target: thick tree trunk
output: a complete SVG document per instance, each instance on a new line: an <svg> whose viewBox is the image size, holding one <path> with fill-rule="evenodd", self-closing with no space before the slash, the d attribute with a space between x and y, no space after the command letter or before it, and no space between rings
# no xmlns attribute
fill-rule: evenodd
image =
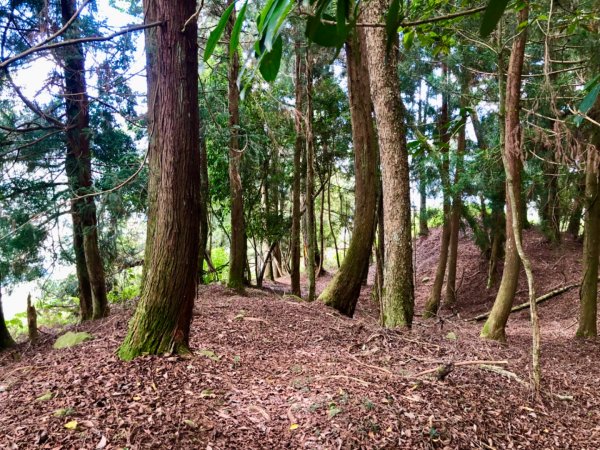
<svg viewBox="0 0 600 450"><path fill-rule="evenodd" d="M314 186L315 178L315 155L314 138L312 126L313 117L312 96L312 56L308 50L306 56L306 65L305 69L306 77L306 118L305 122L306 136L306 228L305 228L307 239L307 263L306 268L308 280L308 301L314 301L316 293L316 284L315 280L316 270L316 235Z"/></svg>
<svg viewBox="0 0 600 450"><path fill-rule="evenodd" d="M454 188L451 212L450 217L450 235L445 302L448 306L452 307L457 303L456 288L456 278L458 251L459 232L462 207L462 194L460 186L463 167L464 154L466 150L466 138L467 112L469 88L469 80L468 73L465 69L461 75L461 98L460 102L461 110L461 127L458 132L457 143L457 152L454 182Z"/></svg>
<svg viewBox="0 0 600 450"><path fill-rule="evenodd" d="M4 350L11 347L15 345L15 343L10 334L7 328L5 321L2 305L2 296L1 285L0 287L0 351Z"/></svg>
<svg viewBox="0 0 600 450"><path fill-rule="evenodd" d="M196 288L199 239L200 173L198 90L197 25L195 21L186 22L196 11L196 0L144 0L145 23L164 21L160 27L146 29L149 149L149 189L151 204L149 210L148 230L145 277L139 302L129 326L128 334L118 352L122 359L129 360L143 354L186 353L189 349L189 334Z"/></svg>
<svg viewBox="0 0 600 450"><path fill-rule="evenodd" d="M367 63L364 30L359 29L355 36L349 38L346 44L348 78L355 170L355 220L353 233L347 254L334 277L318 299L345 315L352 317L360 294L363 275L368 265L371 252L376 220L377 190L377 146L371 113L372 107L369 92L369 75Z"/></svg>
<svg viewBox="0 0 600 450"><path fill-rule="evenodd" d="M446 271L451 233L450 214L450 204L449 149L450 138L449 127L449 99L447 93L443 93L441 109L438 126L440 151L441 157L440 176L442 184L443 196L443 221L442 232L440 240L440 253L434 281L427 301L425 306L424 317L427 318L433 317L437 314L441 301L441 295ZM446 83L448 79L448 69L446 64L442 62L442 77ZM460 209L458 209L458 214L460 214Z"/></svg>
<svg viewBox="0 0 600 450"><path fill-rule="evenodd" d="M75 255L76 273L78 280L78 287L80 310L80 317L82 321L88 320L92 319L93 311L92 295L85 257L83 232L81 222L81 218L77 212L77 208L72 208L73 238L73 243Z"/></svg>
<svg viewBox="0 0 600 450"><path fill-rule="evenodd" d="M597 313L598 291L597 285L600 249L600 182L599 178L600 170L600 129L595 127L592 132L587 160L586 169L585 201L586 205L583 258L583 277L580 290L579 324L576 337L589 338L597 336ZM600 120L600 97L592 112L596 120Z"/></svg>
<svg viewBox="0 0 600 450"><path fill-rule="evenodd" d="M411 327L414 311L414 295L411 228L410 187L404 109L400 95L400 86L396 70L398 58L394 51L386 54L387 35L385 29L380 27L369 27L366 32L367 50L372 101L374 105L378 134L383 190L383 200L385 244L382 308L383 327ZM391 4L391 0L373 0L365 5L365 21L380 23Z"/></svg>
<svg viewBox="0 0 600 450"><path fill-rule="evenodd" d="M89 108L85 75L85 59L81 44L63 48L62 53L64 63L65 97L67 124L66 136L67 140L66 173L74 196L84 196L92 192L91 160L89 126ZM107 316L108 308L103 264L98 245L97 225L95 201L93 195L72 201L72 209L74 228L74 235L82 234L85 259L92 301L92 317L95 319ZM66 24L76 12L76 0L61 0L62 23ZM80 293L84 296L88 295L84 277L80 277L83 283L80 287ZM88 300L84 297L85 315L90 314L87 305ZM74 246L80 245L79 236L74 236ZM80 257L75 261L81 264L84 260ZM78 266L78 272L82 273L82 268ZM80 249L75 248L76 255ZM84 310L82 307L82 319Z"/></svg>
<svg viewBox="0 0 600 450"><path fill-rule="evenodd" d="M244 272L246 257L246 241L243 192L241 176L242 153L239 146L239 127L240 123L239 112L239 106L240 94L237 82L239 71L239 57L236 50L230 60L228 78L228 96L230 141L229 146L229 175L231 206L231 235L230 258L228 286L234 290L244 290ZM236 17L234 8L227 27L228 39L230 39ZM233 0L229 0L229 6Z"/></svg>
<svg viewBox="0 0 600 450"><path fill-rule="evenodd" d="M291 252L291 286L292 294L301 297L300 276L301 242L300 236L301 226L300 196L301 198L301 157L304 145L303 108L303 80L304 68L301 44L298 40L295 44L295 125L296 138L294 149L293 185L292 216L292 226L290 244Z"/></svg>
<svg viewBox="0 0 600 450"><path fill-rule="evenodd" d="M491 313L482 330L481 336L488 339L506 341L505 328L513 302L519 278L520 262L516 239L520 239L522 214L521 177L522 164L521 159L521 131L519 115L520 111L521 83L525 48L527 36L523 30L513 42L506 81L505 120L505 136L502 156L507 179L506 190L507 197L505 263L501 283ZM527 19L528 11L525 7L519 14L519 24ZM517 223L513 227L513 219ZM519 213L516 218L515 212Z"/></svg>

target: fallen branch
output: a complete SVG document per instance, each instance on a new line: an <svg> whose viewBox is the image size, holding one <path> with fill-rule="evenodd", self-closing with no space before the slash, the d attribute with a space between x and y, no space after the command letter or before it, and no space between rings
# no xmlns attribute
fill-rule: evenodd
<svg viewBox="0 0 600 450"><path fill-rule="evenodd" d="M477 360L473 361L462 361L454 363L452 362L441 365L435 368L426 370L418 373L412 376L411 378L417 378L429 374L436 373L436 377L441 380L442 380L452 371L454 367L462 366L475 365L504 365L508 364L508 360L494 361Z"/></svg>
<svg viewBox="0 0 600 450"><path fill-rule="evenodd" d="M572 289L581 285L581 283L579 282L557 288L541 296L536 299L536 305L550 299ZM511 313L526 309L530 307L529 301L515 306L511 309ZM487 319L489 316L490 312L487 312L470 319L467 319L467 321L481 321ZM600 277L597 281L600 282Z"/></svg>

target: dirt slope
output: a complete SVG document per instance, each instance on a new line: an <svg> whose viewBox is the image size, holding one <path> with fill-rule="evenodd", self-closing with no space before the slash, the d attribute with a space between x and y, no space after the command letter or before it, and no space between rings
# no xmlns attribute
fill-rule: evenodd
<svg viewBox="0 0 600 450"><path fill-rule="evenodd" d="M52 350L52 335L36 346L21 345L16 351L0 354L0 448L75 448L184 449L315 448L464 449L469 448L600 449L599 344L573 340L577 291L548 302L541 308L543 332L544 405L532 404L528 389L512 379L472 366L457 367L444 381L414 374L450 361L507 360L505 369L528 381L530 339L527 312L512 315L509 330L509 347L477 339L480 325L461 320L487 308L494 295L485 291L485 265L475 248L464 238L460 245L461 262L458 270L460 318L447 312L444 320L424 321L418 317L411 333L384 331L377 324L377 308L365 287L354 320L341 317L320 304L297 303L270 291L249 290L243 298L218 285L200 288L193 327L192 346L197 350L192 359L145 357L128 364L115 358L115 350L124 335L130 310L117 310L107 319L75 328L92 332L96 339L71 350ZM527 247L533 254L539 283L539 293L578 277L578 245L567 242L565 253L548 247L533 233L526 233ZM438 252L435 235L418 243L418 281L433 273ZM428 286L418 282L418 304L422 304ZM61 408L72 408L72 416L56 417L52 414ZM286 284L270 284L269 289L285 292ZM48 391L54 395L49 401L34 400ZM78 421L75 431L64 427L72 420Z"/></svg>

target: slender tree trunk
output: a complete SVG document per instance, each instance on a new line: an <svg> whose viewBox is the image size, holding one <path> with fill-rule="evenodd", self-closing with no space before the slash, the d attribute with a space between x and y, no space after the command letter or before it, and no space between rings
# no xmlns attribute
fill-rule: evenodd
<svg viewBox="0 0 600 450"><path fill-rule="evenodd" d="M239 145L239 128L240 124L239 109L240 92L237 83L239 71L239 57L236 50L230 60L228 78L228 98L230 139L229 144L229 175L231 206L231 239L228 287L240 291L244 290L244 272L246 257L246 237L245 228L243 190L241 176L242 155ZM227 27L228 41L230 38L236 18L235 7L229 19ZM231 4L234 0L229 0L227 4Z"/></svg>
<svg viewBox="0 0 600 450"><path fill-rule="evenodd" d="M581 199L585 194L585 176L578 176L575 194L573 198L572 203L569 220L567 227L567 233L574 239L578 239L579 237L583 212L583 202Z"/></svg>
<svg viewBox="0 0 600 450"><path fill-rule="evenodd" d="M522 212L521 179L522 164L521 159L521 131L519 114L520 110L521 82L527 33L523 30L513 42L506 81L505 120L505 144L502 150L502 155L507 179L506 190L507 197L506 201L508 206L506 214L506 243L504 268L501 283L491 312L481 332L482 337L489 339L502 341L506 341L505 328L510 312L518 283L520 266L520 259L517 239L520 240ZM528 16L528 8L524 8L519 13L519 23L526 21Z"/></svg>
<svg viewBox="0 0 600 450"><path fill-rule="evenodd" d="M341 266L336 234L334 229L333 224L331 213L331 167L329 167L329 182L327 188L327 193L328 215L328 221L330 229L331 236L333 240L334 244L336 258L337 268L339 269Z"/></svg>
<svg viewBox="0 0 600 450"><path fill-rule="evenodd" d="M596 127L592 131L592 138L588 147L588 154L586 168L585 202L586 204L583 258L583 277L580 290L579 324L576 336L583 338L589 338L597 336L597 313L598 291L597 287L600 246L600 183L599 177L600 171L600 129ZM596 120L600 120L600 97L596 102L591 114Z"/></svg>
<svg viewBox="0 0 600 450"><path fill-rule="evenodd" d="M443 223L440 241L440 253L435 277L432 288L425 306L424 317L427 318L433 317L437 314L441 301L441 296L447 264L451 231L450 216L450 191L449 168L449 145L450 141L449 126L449 103L448 94L444 92L442 98L442 103L439 121L438 125L439 129L439 138L441 158L440 177L441 177L443 194ZM442 62L442 76L445 83L448 81L448 69L446 64Z"/></svg>
<svg viewBox="0 0 600 450"><path fill-rule="evenodd" d="M559 181L558 164L556 160L556 153L553 148L547 148L547 152L543 152L547 155L547 162L545 166L547 196L544 216L546 220L545 226L548 240L553 243L559 243L561 239L560 230L560 204L558 195L559 187Z"/></svg>
<svg viewBox="0 0 600 450"><path fill-rule="evenodd" d="M91 167L90 136L89 129L89 108L85 75L85 60L82 45L73 45L62 49L65 88L64 92L66 108L67 126L66 136L67 140L66 173L74 196L82 196L93 193ZM72 210L75 235L82 233L84 254L92 300L92 317L95 319L107 316L108 308L103 264L98 245L97 225L95 201L93 195L72 201ZM73 16L77 9L75 0L61 0L62 23L66 24ZM83 278L83 284L80 289L81 295L87 295L87 287ZM79 236L73 239L75 245L79 245ZM78 34L77 26L69 30ZM88 301L84 296L84 304ZM81 249L75 249L76 254ZM74 224L81 224L80 228Z"/></svg>
<svg viewBox="0 0 600 450"><path fill-rule="evenodd" d="M209 198L209 185L208 172L207 151L204 130L201 126L199 137L200 141L200 196L199 219L200 223L199 240L198 274L200 283L204 283L204 265L205 255L207 251L207 247L209 231L208 206ZM210 255L210 250L208 254Z"/></svg>
<svg viewBox="0 0 600 450"><path fill-rule="evenodd" d="M163 21L162 26L145 29L147 57L150 200L156 203L150 205L149 212L145 277L139 302L129 326L128 334L118 352L122 359L129 360L143 354L186 353L189 349L189 334L196 288L199 241L200 173L198 87L197 22L188 20L196 10L196 0L144 0L145 23Z"/></svg>
<svg viewBox="0 0 600 450"><path fill-rule="evenodd" d="M15 345L15 343L10 334L6 325L2 305L2 296L1 285L0 288L0 351L4 350L11 347Z"/></svg>
<svg viewBox="0 0 600 450"><path fill-rule="evenodd" d="M291 252L291 286L292 294L301 297L300 276L301 242L300 236L301 226L300 196L301 184L301 157L304 145L304 130L302 117L303 105L303 80L304 68L301 44L298 40L295 44L295 127L296 137L294 149L293 185L292 218L292 226L290 244Z"/></svg>
<svg viewBox="0 0 600 450"><path fill-rule="evenodd" d="M308 50L306 56L306 118L305 122L306 134L306 193L306 215L307 253L307 264L306 268L308 279L308 301L315 301L316 287L315 279L316 271L316 246L315 201L314 189L315 175L314 171L315 165L315 155L314 138L312 126L313 117L312 96L312 56Z"/></svg>
<svg viewBox="0 0 600 450"><path fill-rule="evenodd" d="M319 298L327 304L345 315L352 317L359 297L364 273L368 266L375 229L377 197L377 146L371 113L372 107L369 91L369 76L366 53L365 31L359 29L355 36L350 37L346 44L348 79L355 167L355 214L354 230L347 254L340 268Z"/></svg>
<svg viewBox="0 0 600 450"><path fill-rule="evenodd" d="M319 259L318 276L322 276L325 272L324 268L325 254L325 249L324 226L324 215L325 193L325 189L321 190L320 203L319 231L320 244L319 249Z"/></svg>
<svg viewBox="0 0 600 450"><path fill-rule="evenodd" d="M411 327L414 310L414 296L411 229L410 187L407 149L406 144L405 111L400 95L400 86L397 71L398 55L393 51L386 54L387 35L385 29L380 27L367 28L366 36L371 92L376 118L382 175L385 241L384 270L382 300L383 327ZM391 0L373 0L365 5L365 20L377 23L382 21L391 4Z"/></svg>
<svg viewBox="0 0 600 450"><path fill-rule="evenodd" d="M457 303L456 288L456 278L459 234L460 222L462 207L462 192L460 186L463 167L464 154L466 150L466 136L467 114L469 87L469 78L467 70L463 70L461 77L461 127L458 133L457 142L457 152L454 182L454 188L450 220L450 234L446 290L446 297L445 301L448 306L452 307Z"/></svg>
<svg viewBox="0 0 600 450"><path fill-rule="evenodd" d="M426 191L427 185L423 172L421 174L418 181L419 196L420 200L419 217L419 236L428 236L429 234L428 222L427 207L427 195Z"/></svg>

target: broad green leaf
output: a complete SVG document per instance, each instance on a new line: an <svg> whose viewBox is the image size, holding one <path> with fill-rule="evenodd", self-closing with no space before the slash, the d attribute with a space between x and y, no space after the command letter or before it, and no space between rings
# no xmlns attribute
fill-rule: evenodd
<svg viewBox="0 0 600 450"><path fill-rule="evenodd" d="M347 29L346 20L348 13L348 0L338 0L336 10L336 18L337 34L340 36L347 36Z"/></svg>
<svg viewBox="0 0 600 450"><path fill-rule="evenodd" d="M266 52L261 56L259 64L259 69L265 81L270 82L274 81L280 68L282 54L283 42L281 35L275 41L272 50Z"/></svg>
<svg viewBox="0 0 600 450"><path fill-rule="evenodd" d="M416 34L414 29L413 29L406 31L403 35L403 44L406 50L408 50L411 48L414 41L415 34Z"/></svg>
<svg viewBox="0 0 600 450"><path fill-rule="evenodd" d="M217 44L222 35L231 14L235 6L235 2L233 2L225 11L221 17L215 29L211 32L207 41L203 56L204 63L208 61L212 55Z"/></svg>
<svg viewBox="0 0 600 450"><path fill-rule="evenodd" d="M264 25L264 31L261 39L266 50L270 52L273 48L275 38L280 27L292 8L294 3L290 0L276 0L272 7L273 13L269 14Z"/></svg>
<svg viewBox="0 0 600 450"><path fill-rule="evenodd" d="M391 4L386 16L386 22L385 26L387 38L386 43L386 53L390 51L395 40L400 22L400 0L392 0Z"/></svg>
<svg viewBox="0 0 600 450"><path fill-rule="evenodd" d="M247 2L245 2L241 9L233 27L230 40L230 46L229 50L230 54L230 61L237 51L239 44L239 39L241 31L245 16L247 6Z"/></svg>
<svg viewBox="0 0 600 450"><path fill-rule="evenodd" d="M480 28L480 34L482 37L486 37L490 35L495 28L503 14L510 0L489 0L483 16Z"/></svg>
<svg viewBox="0 0 600 450"><path fill-rule="evenodd" d="M585 114L592 108L595 103L597 98L600 93L600 83L598 83L586 96L580 104L578 109L580 113ZM574 120L579 127L583 121L583 117L579 116Z"/></svg>
<svg viewBox="0 0 600 450"><path fill-rule="evenodd" d="M342 35L338 34L338 26L331 23L323 23L318 17L314 16L307 19L306 36L309 40L323 47L331 47L340 48L346 40L347 34ZM331 21L332 17L330 16L324 15L324 19Z"/></svg>

